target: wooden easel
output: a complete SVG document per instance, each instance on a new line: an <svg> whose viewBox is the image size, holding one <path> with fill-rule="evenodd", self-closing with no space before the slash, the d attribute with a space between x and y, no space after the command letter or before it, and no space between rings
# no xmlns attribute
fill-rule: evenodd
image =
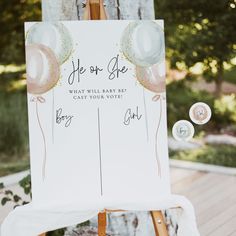
<svg viewBox="0 0 236 236"><path fill-rule="evenodd" d="M153 211L149 212L151 213L153 223L156 236L168 236L167 228L166 227L164 217L162 212L160 211ZM106 236L107 218L107 214L114 212L115 211L111 211L107 210L98 214L98 236ZM46 233L42 234L39 236L46 236Z"/></svg>
<svg viewBox="0 0 236 236"><path fill-rule="evenodd" d="M87 0L87 2L84 14L84 20L107 20L107 17L106 12L104 6L103 0ZM164 217L162 211L152 211L150 212L152 219L156 236L168 236L167 227L166 228ZM114 212L115 211L106 210L98 214L98 236L106 236L107 218L107 214ZM39 235L42 236L46 236L46 233Z"/></svg>
<svg viewBox="0 0 236 236"><path fill-rule="evenodd" d="M150 212L152 217L155 233L156 236L168 236L167 228L166 227L164 217L161 211L152 211ZM106 210L105 212L99 213L98 218L98 236L106 236L107 217L107 213L111 213L115 211L112 211Z"/></svg>

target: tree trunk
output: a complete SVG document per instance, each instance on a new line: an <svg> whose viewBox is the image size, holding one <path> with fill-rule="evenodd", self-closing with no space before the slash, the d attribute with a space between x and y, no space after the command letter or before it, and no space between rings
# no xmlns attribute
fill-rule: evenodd
<svg viewBox="0 0 236 236"><path fill-rule="evenodd" d="M215 85L215 93L217 97L220 97L222 94L223 77L224 68L223 67L223 62L219 62L218 72L217 77L215 83L216 87Z"/></svg>
<svg viewBox="0 0 236 236"><path fill-rule="evenodd" d="M153 0L104 0L109 19L154 19L154 4ZM43 20L46 21L69 20L82 20L83 15L85 0L42 0L42 4Z"/></svg>

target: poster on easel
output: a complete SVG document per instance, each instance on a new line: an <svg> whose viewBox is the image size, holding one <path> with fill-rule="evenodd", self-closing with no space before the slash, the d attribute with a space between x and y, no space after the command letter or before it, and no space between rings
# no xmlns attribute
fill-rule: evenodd
<svg viewBox="0 0 236 236"><path fill-rule="evenodd" d="M33 204L38 207L76 205L82 210L94 209L106 207L120 207L141 204L148 210L154 202L161 198L170 195L170 187L167 136L165 72L165 51L163 21L116 21L106 21L34 22L25 23L27 80L30 148Z"/></svg>

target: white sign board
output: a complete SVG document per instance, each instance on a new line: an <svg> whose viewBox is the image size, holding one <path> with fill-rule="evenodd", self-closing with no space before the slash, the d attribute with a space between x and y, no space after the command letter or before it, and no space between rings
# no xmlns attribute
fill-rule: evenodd
<svg viewBox="0 0 236 236"><path fill-rule="evenodd" d="M114 207L130 207L141 204L147 208L159 198L170 194L166 116L165 71L163 21L74 21L54 23L26 23L25 27L26 37L26 49L30 146L33 201L36 207L71 205L75 204L83 210Z"/></svg>

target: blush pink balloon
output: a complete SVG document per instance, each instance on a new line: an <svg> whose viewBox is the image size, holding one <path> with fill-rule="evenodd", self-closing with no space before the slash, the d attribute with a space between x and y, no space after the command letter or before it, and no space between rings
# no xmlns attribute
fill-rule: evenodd
<svg viewBox="0 0 236 236"><path fill-rule="evenodd" d="M60 73L60 69L59 64L57 61L56 57L51 49L43 45L39 44L31 44L26 46L26 60L27 82L27 89L29 93L34 94L41 94L45 93L54 87L57 83L59 79Z"/></svg>
<svg viewBox="0 0 236 236"><path fill-rule="evenodd" d="M166 87L165 76L160 76L159 74L157 65L155 65L151 67L141 67L137 66L136 69L136 73L137 79L140 83L142 86L151 91L157 93L162 93L166 91Z"/></svg>

